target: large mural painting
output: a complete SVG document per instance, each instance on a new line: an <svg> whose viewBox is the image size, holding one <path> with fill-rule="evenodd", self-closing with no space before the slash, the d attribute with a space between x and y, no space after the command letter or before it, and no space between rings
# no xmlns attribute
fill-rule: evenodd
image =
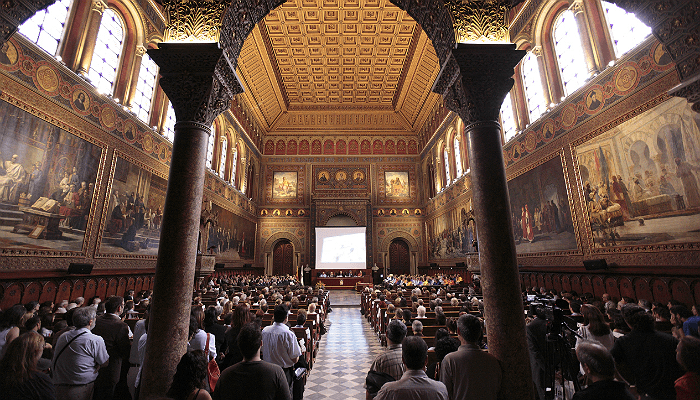
<svg viewBox="0 0 700 400"><path fill-rule="evenodd" d="M684 99L674 98L656 107L575 148L581 187L596 247L688 242L700 241L700 128L700 114L693 111Z"/></svg>
<svg viewBox="0 0 700 400"><path fill-rule="evenodd" d="M517 254L557 251L576 250L577 246L561 161L560 157L556 157L511 180L508 183L514 236Z"/></svg>
<svg viewBox="0 0 700 400"><path fill-rule="evenodd" d="M157 256L159 244L162 215L167 185L166 180L118 156L116 164L106 215L105 227L100 246L100 253L150 255Z"/></svg>
<svg viewBox="0 0 700 400"><path fill-rule="evenodd" d="M469 253L474 253L477 249L476 226L470 204L441 215L431 220L426 223L428 245L428 259L444 259L464 257Z"/></svg>
<svg viewBox="0 0 700 400"><path fill-rule="evenodd" d="M208 252L220 255L222 258L231 259L239 259L254 260L255 241L256 233L256 224L213 203L212 210L216 223L209 226Z"/></svg>
<svg viewBox="0 0 700 400"><path fill-rule="evenodd" d="M33 250L82 251L85 233L95 190L95 184L103 148L82 139L4 101L0 101L0 210L0 249Z"/></svg>

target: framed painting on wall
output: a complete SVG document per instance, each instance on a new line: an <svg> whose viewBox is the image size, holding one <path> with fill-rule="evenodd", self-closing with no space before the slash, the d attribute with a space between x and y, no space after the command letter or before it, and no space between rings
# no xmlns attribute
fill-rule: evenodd
<svg viewBox="0 0 700 400"><path fill-rule="evenodd" d="M385 171L384 173L385 189L386 197L401 198L408 198L410 194L409 179L409 172L393 172Z"/></svg>
<svg viewBox="0 0 700 400"><path fill-rule="evenodd" d="M217 217L217 222L216 226L210 225L208 250L226 259L242 259L251 260L255 259L254 253L255 247L256 224L216 204L212 204L212 211Z"/></svg>
<svg viewBox="0 0 700 400"><path fill-rule="evenodd" d="M117 157L111 188L108 198L104 228L99 250L103 254L128 254L157 256L161 229L162 215L167 185L167 180L144 169L121 157Z"/></svg>
<svg viewBox="0 0 700 400"><path fill-rule="evenodd" d="M296 198L297 194L297 172L285 172L275 171L273 177L273 199L285 199Z"/></svg>
<svg viewBox="0 0 700 400"><path fill-rule="evenodd" d="M0 101L0 207L0 248L33 251L40 250L73 251L82 252L86 232L88 228L95 188L103 151L101 147L49 123L5 101Z"/></svg>

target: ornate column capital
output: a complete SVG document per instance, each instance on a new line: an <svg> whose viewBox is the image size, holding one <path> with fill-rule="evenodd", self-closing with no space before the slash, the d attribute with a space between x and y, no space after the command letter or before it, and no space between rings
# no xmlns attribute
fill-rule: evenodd
<svg viewBox="0 0 700 400"><path fill-rule="evenodd" d="M458 67L459 73L459 79L454 79L452 85L445 91L441 93L444 97L446 106L451 110L459 114L464 122L465 130L468 125L481 121L498 121L500 110L503 100L514 84L514 68L527 52L523 50L516 50L514 44L496 44L492 45L478 44L459 44L452 52L451 58L442 69Z"/></svg>
<svg viewBox="0 0 700 400"><path fill-rule="evenodd" d="M510 1L476 0L469 1L463 0L442 0L452 17L452 21L457 43L463 43L480 41L497 42L509 42L508 17L508 12L516 2Z"/></svg>
<svg viewBox="0 0 700 400"><path fill-rule="evenodd" d="M91 7L91 11L97 12L101 15L108 7L108 5L102 0L93 0Z"/></svg>
<svg viewBox="0 0 700 400"><path fill-rule="evenodd" d="M584 12L584 5L582 0L575 0L571 5L569 9L576 15Z"/></svg>
<svg viewBox="0 0 700 400"><path fill-rule="evenodd" d="M141 45L137 45L135 51L135 55L138 57L143 57L144 53L145 55L147 51L147 49L145 46Z"/></svg>
<svg viewBox="0 0 700 400"><path fill-rule="evenodd" d="M238 82L233 71L216 43L161 43L158 49L149 49L147 52L160 68L161 79L160 84L173 106L178 122L188 121L202 124L208 129L215 118L229 107L231 97L236 93L231 91L230 78Z"/></svg>

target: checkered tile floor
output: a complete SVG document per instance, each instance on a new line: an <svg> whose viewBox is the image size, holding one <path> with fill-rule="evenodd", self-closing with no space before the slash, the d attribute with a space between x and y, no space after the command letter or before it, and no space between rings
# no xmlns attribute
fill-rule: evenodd
<svg viewBox="0 0 700 400"><path fill-rule="evenodd" d="M315 363L307 381L304 394L304 400L332 399L337 400L356 399L361 400L365 399L364 381L370 365L376 356L384 351L369 324L360 312L359 303L359 295L354 294L357 298L356 306L344 306L341 301L335 302L333 293L331 299L333 312L328 315L331 325L327 334L322 337Z"/></svg>

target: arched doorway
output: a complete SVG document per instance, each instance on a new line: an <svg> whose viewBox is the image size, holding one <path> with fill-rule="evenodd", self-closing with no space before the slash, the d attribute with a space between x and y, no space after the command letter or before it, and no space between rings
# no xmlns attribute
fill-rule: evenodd
<svg viewBox="0 0 700 400"><path fill-rule="evenodd" d="M410 253L408 244L403 239L395 239L390 243L389 250L389 263L390 273L397 275L404 274L410 274Z"/></svg>
<svg viewBox="0 0 700 400"><path fill-rule="evenodd" d="M293 267L294 245L287 239L283 239L275 244L273 252L273 275L294 275Z"/></svg>

